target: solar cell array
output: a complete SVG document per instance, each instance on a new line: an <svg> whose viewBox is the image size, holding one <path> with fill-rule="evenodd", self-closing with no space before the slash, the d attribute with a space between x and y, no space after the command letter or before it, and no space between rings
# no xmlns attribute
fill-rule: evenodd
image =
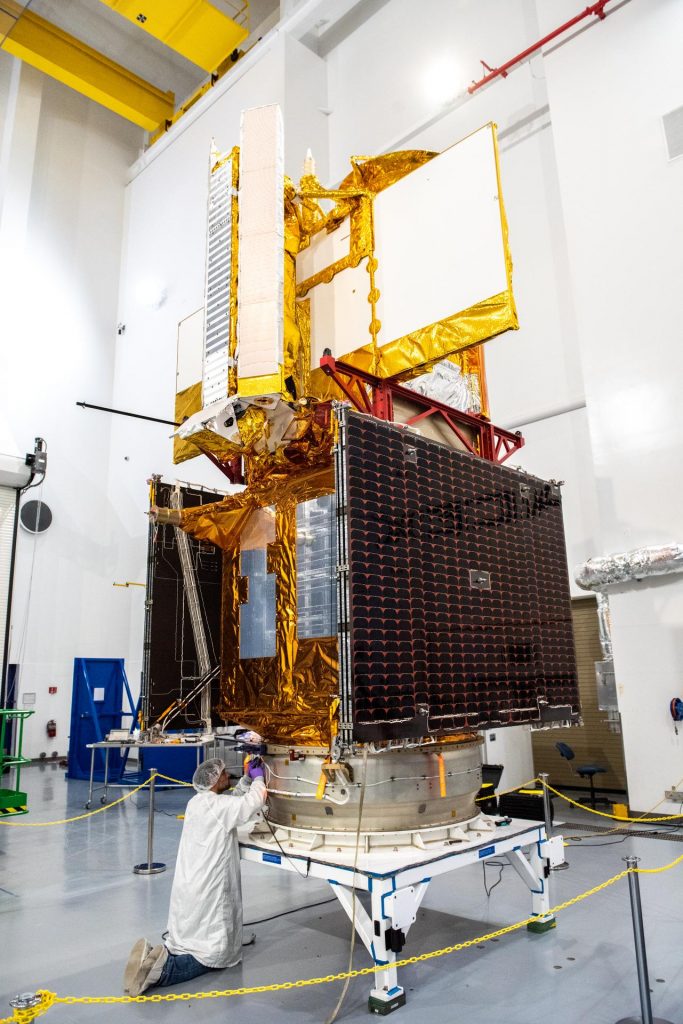
<svg viewBox="0 0 683 1024"><path fill-rule="evenodd" d="M578 717L579 706L560 487L450 448L370 417L348 412L345 459L350 611L349 631L353 705L343 717L352 716L354 737L359 740L382 739L532 722L559 721Z"/></svg>

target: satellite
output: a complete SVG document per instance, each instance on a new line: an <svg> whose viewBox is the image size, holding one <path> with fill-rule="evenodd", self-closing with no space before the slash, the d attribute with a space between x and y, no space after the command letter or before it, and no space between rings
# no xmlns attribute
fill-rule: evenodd
<svg viewBox="0 0 683 1024"><path fill-rule="evenodd" d="M277 105L243 112L239 148L210 154L205 308L178 326L175 462L203 455L219 467L234 486L225 497L153 483L149 589L158 591L172 548L187 601L166 600L194 645L173 678L149 599L144 693L147 719L158 717L168 701L186 723L228 721L257 732L266 743L271 819L300 844L351 843L361 830L368 844L394 842L396 834L443 840L478 815L483 730L527 723L539 728L578 722L579 708L560 487L504 465L523 444L521 435L496 427L489 417L482 347L487 340L518 326L494 124L487 124L441 154L418 150L352 159L349 175L334 189L319 183L310 151L297 185L284 175L282 116ZM187 717L199 692L202 706Z"/></svg>

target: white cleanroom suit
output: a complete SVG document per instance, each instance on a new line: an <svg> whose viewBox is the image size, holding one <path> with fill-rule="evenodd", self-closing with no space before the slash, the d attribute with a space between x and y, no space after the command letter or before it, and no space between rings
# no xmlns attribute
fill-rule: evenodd
<svg viewBox="0 0 683 1024"><path fill-rule="evenodd" d="M248 780L242 779L232 793L199 792L188 802L178 853L171 895L166 946L171 954L190 954L207 967L222 968L236 965L242 958L242 912L241 879L237 827L248 822L266 801L266 788L262 779L256 778L249 787Z"/></svg>

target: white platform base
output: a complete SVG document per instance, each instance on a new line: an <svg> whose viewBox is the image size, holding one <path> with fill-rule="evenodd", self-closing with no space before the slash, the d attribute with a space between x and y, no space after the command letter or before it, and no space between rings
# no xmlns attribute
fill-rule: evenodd
<svg viewBox="0 0 683 1024"><path fill-rule="evenodd" d="M328 881L349 918L355 921L356 932L379 969L369 999L370 1010L383 1015L401 1007L405 1001L404 991L398 983L396 961L404 955L401 950L432 878L493 857L506 859L529 889L532 897L531 915L536 918L534 930L542 931L554 925L550 909L549 883L551 868L563 861L563 842L559 835L547 840L544 824L514 819L507 825L496 826L494 820L482 815L468 824L413 833L396 833L394 846L369 844L356 853L354 846L333 843L332 834L316 833L307 840L299 835L300 830L278 829L274 837L267 825L259 825L250 837L240 842L240 855L243 860ZM355 893L364 891L370 895L370 914Z"/></svg>

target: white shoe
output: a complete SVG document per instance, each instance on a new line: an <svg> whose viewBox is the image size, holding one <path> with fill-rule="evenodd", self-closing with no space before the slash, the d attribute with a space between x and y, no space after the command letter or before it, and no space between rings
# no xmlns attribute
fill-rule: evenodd
<svg viewBox="0 0 683 1024"><path fill-rule="evenodd" d="M168 958L168 951L164 945L157 945L151 949L138 970L136 975L130 986L129 995L134 996L140 995L153 986L159 981L165 964Z"/></svg>
<svg viewBox="0 0 683 1024"><path fill-rule="evenodd" d="M123 985L124 993L129 996L131 986L144 961L152 949L152 945L144 938L140 938L133 946L124 971Z"/></svg>
<svg viewBox="0 0 683 1024"><path fill-rule="evenodd" d="M245 933L243 932L242 942L242 946L249 946L254 944L256 940L256 933L252 931L253 932Z"/></svg>

